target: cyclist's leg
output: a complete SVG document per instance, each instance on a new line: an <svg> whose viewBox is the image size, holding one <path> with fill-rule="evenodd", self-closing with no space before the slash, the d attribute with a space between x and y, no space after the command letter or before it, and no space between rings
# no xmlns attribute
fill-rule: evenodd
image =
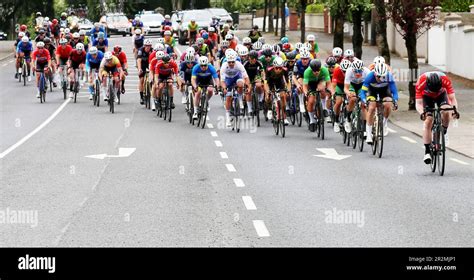
<svg viewBox="0 0 474 280"><path fill-rule="evenodd" d="M173 83L174 81L172 76L171 74L167 80L167 84L166 85L168 88L169 102L172 109L174 109L175 106L173 100L173 94L174 92L173 87Z"/></svg>
<svg viewBox="0 0 474 280"><path fill-rule="evenodd" d="M304 101L303 92L302 90L298 89L299 100L300 104L300 110L303 114L306 110L304 109L306 109L304 105ZM299 84L303 85L303 78L301 77L297 79L297 80Z"/></svg>
<svg viewBox="0 0 474 280"><path fill-rule="evenodd" d="M336 84L335 91L335 101L333 111L334 109L335 119L335 124L338 124L339 122L339 117L341 110L341 106L343 102L343 95L345 95L344 91L337 85Z"/></svg>
<svg viewBox="0 0 474 280"><path fill-rule="evenodd" d="M90 95L94 94L94 76L93 71L94 73L94 68L90 68L88 75L89 89L89 91Z"/></svg>
<svg viewBox="0 0 474 280"><path fill-rule="evenodd" d="M107 87L108 72L105 68L102 72L102 83L101 85L102 89L102 93L104 97L104 101L107 101L108 99L108 92L106 87Z"/></svg>
<svg viewBox="0 0 474 280"><path fill-rule="evenodd" d="M373 90L371 89L373 88L369 88L367 100L368 102L368 109L366 117L367 117L366 134L366 139L368 143L372 143L372 130L374 123L374 117L376 109L377 104L376 101L378 92Z"/></svg>

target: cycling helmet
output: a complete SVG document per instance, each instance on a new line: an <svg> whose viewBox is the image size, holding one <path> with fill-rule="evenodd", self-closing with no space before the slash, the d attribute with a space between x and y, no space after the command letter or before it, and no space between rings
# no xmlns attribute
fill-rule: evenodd
<svg viewBox="0 0 474 280"><path fill-rule="evenodd" d="M304 59L312 57L311 56L311 55L308 49L304 47L302 49L301 47L299 54L300 54L300 58Z"/></svg>
<svg viewBox="0 0 474 280"><path fill-rule="evenodd" d="M76 43L76 50L79 51L83 51L84 49L84 45L82 43L78 43L77 45Z"/></svg>
<svg viewBox="0 0 474 280"><path fill-rule="evenodd" d="M186 53L190 53L194 55L195 51L196 50L192 47L188 47L186 50Z"/></svg>
<svg viewBox="0 0 474 280"><path fill-rule="evenodd" d="M170 19L170 15L165 15L164 19L165 18L166 19Z"/></svg>
<svg viewBox="0 0 474 280"><path fill-rule="evenodd" d="M340 66L342 71L344 72L351 66L351 62L349 60L345 59L341 61Z"/></svg>
<svg viewBox="0 0 474 280"><path fill-rule="evenodd" d="M208 30L210 32L215 32L215 28L213 27L209 27Z"/></svg>
<svg viewBox="0 0 474 280"><path fill-rule="evenodd" d="M253 58L257 59L258 57L258 51L254 50L253 50L249 52L249 58Z"/></svg>
<svg viewBox="0 0 474 280"><path fill-rule="evenodd" d="M252 46L253 49L257 50L261 50L262 46L262 43L258 41L256 41Z"/></svg>
<svg viewBox="0 0 474 280"><path fill-rule="evenodd" d="M304 47L308 49L308 51L310 51L314 48L313 47L310 43L304 43L303 46Z"/></svg>
<svg viewBox="0 0 474 280"><path fill-rule="evenodd" d="M354 53L352 49L348 49L344 51L344 56L346 57L350 57L354 56Z"/></svg>
<svg viewBox="0 0 474 280"><path fill-rule="evenodd" d="M426 75L426 84L429 91L433 92L437 92L441 89L442 85L442 81L441 78L437 72L432 72Z"/></svg>
<svg viewBox="0 0 474 280"><path fill-rule="evenodd" d="M209 34L206 32L202 34L202 38L205 40L207 40L209 38Z"/></svg>
<svg viewBox="0 0 474 280"><path fill-rule="evenodd" d="M236 60L236 56L235 52L230 52L230 53L226 55L226 58L228 62L235 62Z"/></svg>
<svg viewBox="0 0 474 280"><path fill-rule="evenodd" d="M374 64L383 63L385 63L385 60L383 56L376 56L373 61Z"/></svg>
<svg viewBox="0 0 474 280"><path fill-rule="evenodd" d="M374 71L375 75L380 77L384 77L386 76L388 72L388 68L386 64L385 63L375 64Z"/></svg>
<svg viewBox="0 0 474 280"><path fill-rule="evenodd" d="M86 35L86 31L84 30L80 30L79 33L80 36L85 35Z"/></svg>
<svg viewBox="0 0 474 280"><path fill-rule="evenodd" d="M51 39L48 37L46 37L43 42L46 44L50 44L51 43Z"/></svg>
<svg viewBox="0 0 474 280"><path fill-rule="evenodd" d="M165 50L165 46L163 45L164 44L158 43L156 44L154 49L157 51L163 51ZM194 52L194 49L193 50Z"/></svg>
<svg viewBox="0 0 474 280"><path fill-rule="evenodd" d="M282 37L280 41L281 44L285 44L289 42L289 41L288 37Z"/></svg>
<svg viewBox="0 0 474 280"><path fill-rule="evenodd" d="M67 44L67 39L63 38L61 38L59 42L62 46L63 45Z"/></svg>
<svg viewBox="0 0 474 280"><path fill-rule="evenodd" d="M157 39L157 42L163 44L164 46L165 40L163 37L161 37Z"/></svg>
<svg viewBox="0 0 474 280"><path fill-rule="evenodd" d="M283 67L284 63L283 59L280 57L276 57L273 62L273 66L276 67Z"/></svg>
<svg viewBox="0 0 474 280"><path fill-rule="evenodd" d="M168 54L164 54L163 58L162 56L162 61L166 63L168 63L171 59L170 55Z"/></svg>
<svg viewBox="0 0 474 280"><path fill-rule="evenodd" d="M111 52L110 51L106 51L108 52L105 52L104 57L104 59L108 60L112 59L113 56Z"/></svg>
<svg viewBox="0 0 474 280"><path fill-rule="evenodd" d="M299 42L295 44L295 48L298 52L303 46L303 43Z"/></svg>
<svg viewBox="0 0 474 280"><path fill-rule="evenodd" d="M308 43L310 41L315 41L315 36L313 34L309 34L308 36L307 34L307 39Z"/></svg>
<svg viewBox="0 0 474 280"><path fill-rule="evenodd" d="M41 16L42 15L41 12L37 12L36 15L37 16Z"/></svg>
<svg viewBox="0 0 474 280"><path fill-rule="evenodd" d="M68 40L71 40L71 36L72 35L68 34L64 37Z"/></svg>
<svg viewBox="0 0 474 280"><path fill-rule="evenodd" d="M264 44L263 43L262 48L263 51L267 49L272 49L272 46L269 44Z"/></svg>
<svg viewBox="0 0 474 280"><path fill-rule="evenodd" d="M140 35L141 33L141 29L135 29L134 33L137 35Z"/></svg>
<svg viewBox="0 0 474 280"><path fill-rule="evenodd" d="M156 59L161 60L165 54L163 51L157 51L156 54Z"/></svg>
<svg viewBox="0 0 474 280"><path fill-rule="evenodd" d="M232 40L233 39L233 35L228 33L227 35L226 33L225 40Z"/></svg>
<svg viewBox="0 0 474 280"><path fill-rule="evenodd" d="M227 49L224 54L226 55L224 56L226 56L231 53L234 52L232 49Z"/></svg>
<svg viewBox="0 0 474 280"><path fill-rule="evenodd" d="M252 43L251 38L247 37L246 37L242 39L242 43L245 44L251 44Z"/></svg>
<svg viewBox="0 0 474 280"><path fill-rule="evenodd" d="M309 65L311 69L313 72L320 71L322 64L321 66L321 61L318 59L313 59L312 61L311 59L310 65Z"/></svg>
<svg viewBox="0 0 474 280"><path fill-rule="evenodd" d="M276 45L273 45L273 50L275 53L279 53L280 51L281 50L279 45L278 44L274 44Z"/></svg>
<svg viewBox="0 0 474 280"><path fill-rule="evenodd" d="M273 54L272 50L270 49L266 49L262 51L262 55L267 56L272 56Z"/></svg>
<svg viewBox="0 0 474 280"><path fill-rule="evenodd" d="M351 66L353 70L362 70L364 65L363 61L358 59L352 62Z"/></svg>
<svg viewBox="0 0 474 280"><path fill-rule="evenodd" d="M42 41L38 42L36 46L38 47L36 48L44 48L44 42L40 42Z"/></svg>
<svg viewBox="0 0 474 280"><path fill-rule="evenodd" d="M56 18L52 20L52 22L54 25L58 24L58 20Z"/></svg>
<svg viewBox="0 0 474 280"><path fill-rule="evenodd" d="M291 44L289 43L284 43L282 46L283 51L290 51L291 49Z"/></svg>
<svg viewBox="0 0 474 280"><path fill-rule="evenodd" d="M206 56L202 56L200 57L199 57L198 61L200 66L207 65L209 64L209 61L207 57Z"/></svg>
<svg viewBox="0 0 474 280"><path fill-rule="evenodd" d="M22 31L26 31L27 27L27 26L23 24L22 26L21 24L20 30Z"/></svg>
<svg viewBox="0 0 474 280"><path fill-rule="evenodd" d="M18 34L18 38L19 36L20 38L26 35L25 34L24 32L19 32Z"/></svg>
<svg viewBox="0 0 474 280"><path fill-rule="evenodd" d="M337 59L333 56L328 56L326 60L326 65L329 67L334 67L337 63Z"/></svg>
<svg viewBox="0 0 474 280"><path fill-rule="evenodd" d="M73 33L73 38L75 39L79 39L80 36L78 32L74 32L76 33Z"/></svg>
<svg viewBox="0 0 474 280"><path fill-rule="evenodd" d="M194 44L190 47L193 47L196 53L197 51L198 53L199 48L200 47L196 44Z"/></svg>
<svg viewBox="0 0 474 280"><path fill-rule="evenodd" d="M21 40L21 41L25 43L28 42L29 42L29 38L27 36L23 36Z"/></svg>
<svg viewBox="0 0 474 280"><path fill-rule="evenodd" d="M61 17L67 17L67 13L66 12L62 12L64 13L61 13ZM40 13L40 15L41 15L41 14Z"/></svg>
<svg viewBox="0 0 474 280"><path fill-rule="evenodd" d="M98 34L98 38L104 39L105 37L105 36L104 32L99 32ZM67 33L66 30L65 32Z"/></svg>
<svg viewBox="0 0 474 280"><path fill-rule="evenodd" d="M165 37L166 36L170 36L171 35L171 31L168 30L164 32Z"/></svg>
<svg viewBox="0 0 474 280"><path fill-rule="evenodd" d="M114 53L120 53L122 50L122 46L120 45L115 45L114 48Z"/></svg>
<svg viewBox="0 0 474 280"><path fill-rule="evenodd" d="M70 29L69 28L65 28L64 31L66 34L70 33ZM100 37L100 33L99 31L99 35ZM102 33L103 33L103 32L102 31Z"/></svg>
<svg viewBox="0 0 474 280"><path fill-rule="evenodd" d="M152 46L152 41L150 39L146 39L144 42L144 46Z"/></svg>
<svg viewBox="0 0 474 280"><path fill-rule="evenodd" d="M290 52L286 54L286 59L289 60L294 60L296 57L296 53L294 52Z"/></svg>
<svg viewBox="0 0 474 280"><path fill-rule="evenodd" d="M198 38L196 41L197 44L200 45L204 44L204 39L202 38Z"/></svg>
<svg viewBox="0 0 474 280"><path fill-rule="evenodd" d="M98 53L98 51L97 47L92 47L89 49L89 53L92 55L94 55Z"/></svg>
<svg viewBox="0 0 474 280"><path fill-rule="evenodd" d="M45 30L43 29L39 29L39 33L41 34L45 34Z"/></svg>
<svg viewBox="0 0 474 280"><path fill-rule="evenodd" d="M229 47L230 43L229 42L224 40L224 41L221 42L221 47Z"/></svg>
<svg viewBox="0 0 474 280"><path fill-rule="evenodd" d="M244 47L239 49L238 52L239 56L245 56L249 54L249 53L248 49L244 46Z"/></svg>
<svg viewBox="0 0 474 280"><path fill-rule="evenodd" d="M265 44L265 38L263 37L259 37L257 41L259 41L259 42L263 44L261 45Z"/></svg>
<svg viewBox="0 0 474 280"><path fill-rule="evenodd" d="M194 53L187 53L185 56L185 62L194 62L195 60L195 58Z"/></svg>
<svg viewBox="0 0 474 280"><path fill-rule="evenodd" d="M334 49L333 47L332 54L333 56L338 57L342 55L343 51L340 47L335 47Z"/></svg>

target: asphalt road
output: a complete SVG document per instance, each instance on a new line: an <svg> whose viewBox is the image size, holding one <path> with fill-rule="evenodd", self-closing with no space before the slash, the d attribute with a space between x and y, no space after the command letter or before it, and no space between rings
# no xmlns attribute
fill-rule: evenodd
<svg viewBox="0 0 474 280"><path fill-rule="evenodd" d="M224 127L224 112L220 97L212 98L207 128L201 129L190 126L178 97L171 124L164 121L138 103L137 72L132 66L126 85L127 91L113 115L103 103L97 108L88 100L87 87L83 87L76 104L64 100L58 89L48 94L46 104L40 104L36 98L33 83L23 86L13 79L13 63L8 60L0 62L0 183L0 213L31 210L38 215L37 222L16 223L0 219L0 246L222 246L253 246L384 247L389 246L444 247L473 246L473 160L448 150L446 172L444 178L432 173L422 162L423 150L421 138L393 125L388 126L393 130L386 139L383 158L375 158L366 148L362 153L344 145L339 135L326 128L327 140L321 141L306 129L289 125L285 139L275 136L270 123L263 123L260 128L247 126L238 134ZM323 154L316 148L334 148L339 154L351 156L341 160L315 157ZM119 155L119 148L135 148L130 156L95 159L85 156L101 154ZM113 37L110 43L120 42L131 58L131 38ZM338 219L342 214L354 214L357 219Z"/></svg>

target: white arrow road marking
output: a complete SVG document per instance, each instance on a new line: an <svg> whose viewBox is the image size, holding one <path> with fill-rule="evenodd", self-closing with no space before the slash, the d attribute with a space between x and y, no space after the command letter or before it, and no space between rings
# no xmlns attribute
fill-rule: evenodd
<svg viewBox="0 0 474 280"><path fill-rule="evenodd" d="M117 155L111 155L103 154L91 155L85 156L85 157L97 159L103 159L107 157L110 158L119 158L128 157L137 149L135 148L119 148L119 154Z"/></svg>
<svg viewBox="0 0 474 280"><path fill-rule="evenodd" d="M314 156L331 159L338 160L346 159L347 158L351 157L351 155L342 155L338 154L336 150L333 148L318 148L316 149L324 154L325 155L314 155Z"/></svg>

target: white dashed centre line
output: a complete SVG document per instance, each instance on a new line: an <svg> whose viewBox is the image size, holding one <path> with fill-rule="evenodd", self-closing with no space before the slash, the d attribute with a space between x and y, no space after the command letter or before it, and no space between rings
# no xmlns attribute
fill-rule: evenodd
<svg viewBox="0 0 474 280"><path fill-rule="evenodd" d="M228 156L226 152L220 152L220 155L222 159L228 159Z"/></svg>
<svg viewBox="0 0 474 280"><path fill-rule="evenodd" d="M236 172L236 170L234 166L232 165L234 164L225 164L228 171L231 172Z"/></svg>
<svg viewBox="0 0 474 280"><path fill-rule="evenodd" d="M257 209L251 197L252 196L242 196L242 199L245 205L247 210L257 210Z"/></svg>
<svg viewBox="0 0 474 280"><path fill-rule="evenodd" d="M236 186L239 187L245 187L245 185L242 179L238 178L234 178L233 180Z"/></svg>
<svg viewBox="0 0 474 280"><path fill-rule="evenodd" d="M7 63L5 63L1 66L4 67L5 67L9 64Z"/></svg>
<svg viewBox="0 0 474 280"><path fill-rule="evenodd" d="M387 128L387 130L391 133L396 133L398 132L390 128Z"/></svg>
<svg viewBox="0 0 474 280"><path fill-rule="evenodd" d="M270 235L269 231L267 229L263 220L253 220L253 224L256 231L259 237L269 237Z"/></svg>
<svg viewBox="0 0 474 280"><path fill-rule="evenodd" d="M464 165L469 165L469 163L459 160L455 158L450 158L450 160L458 163Z"/></svg>
<svg viewBox="0 0 474 280"><path fill-rule="evenodd" d="M218 137L218 135L216 131L211 131L210 133L212 137Z"/></svg>
<svg viewBox="0 0 474 280"><path fill-rule="evenodd" d="M214 128L212 124L210 122L209 124L208 122L207 127L211 129Z"/></svg>
<svg viewBox="0 0 474 280"><path fill-rule="evenodd" d="M417 141L413 140L413 139L406 136L401 136L401 139L403 139L411 143L417 143Z"/></svg>
<svg viewBox="0 0 474 280"><path fill-rule="evenodd" d="M217 141L214 141L216 146L218 147L222 147L223 146L221 141L215 140Z"/></svg>

